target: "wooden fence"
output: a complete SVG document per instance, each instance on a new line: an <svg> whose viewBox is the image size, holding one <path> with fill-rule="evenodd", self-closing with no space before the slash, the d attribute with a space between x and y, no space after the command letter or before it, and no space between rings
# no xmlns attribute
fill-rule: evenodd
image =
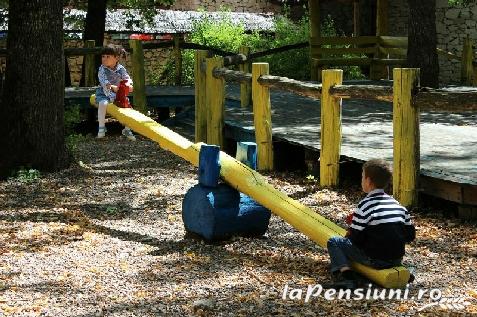
<svg viewBox="0 0 477 317"><path fill-rule="evenodd" d="M224 112L225 102L225 81L237 82L245 85L251 85L255 131L258 154L257 164L259 170L273 170L272 121L269 89L272 87L315 98L321 98L321 139L320 162L320 185L325 186L336 186L338 182L341 139L341 98L356 98L372 100L383 100L393 102L393 132L394 136L393 151L394 162L393 195L405 206L417 205L420 164L419 110L464 111L477 111L477 93L473 90L431 89L418 87L419 69L405 68L394 68L393 73L394 82L393 87L358 85L342 85L342 70L322 70L323 85L303 82L283 77L269 75L268 65L264 63L252 63L252 74L239 71L233 71L222 67L223 62L221 57L207 58L206 51L197 51L195 56L196 100L196 115L195 120L196 130L195 141L223 146L223 128L225 124Z"/></svg>
<svg viewBox="0 0 477 317"><path fill-rule="evenodd" d="M387 66L401 67L407 65L407 53L408 41L407 37L375 36L361 36L357 37L328 37L310 38L310 48L313 67L317 69L319 75L321 69L331 66L370 66L370 79L376 79L386 78L392 74L388 74ZM438 48L437 53L447 58L460 61L461 63L461 83L468 86L477 86L477 57L474 53L474 44L468 36L464 41L462 53L462 57Z"/></svg>

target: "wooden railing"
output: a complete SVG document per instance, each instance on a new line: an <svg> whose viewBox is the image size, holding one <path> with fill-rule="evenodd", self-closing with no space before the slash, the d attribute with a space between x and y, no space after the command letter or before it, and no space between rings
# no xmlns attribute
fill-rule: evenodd
<svg viewBox="0 0 477 317"><path fill-rule="evenodd" d="M421 110L458 111L477 111L477 94L476 90L434 89L417 87L419 69L406 69L394 68L394 82L393 87L342 84L342 70L322 70L323 84L307 83L283 77L269 75L267 63L252 63L252 74L222 68L223 62L220 57L208 58L206 51L197 51L195 56L196 100L196 115L195 119L196 133L196 142L204 142L223 146L223 128L225 124L224 112L225 102L225 80L252 85L254 123L258 155L258 170L273 170L272 120L269 88L276 88L311 97L321 99L321 139L320 162L320 185L325 186L336 186L338 182L341 139L341 114L340 107L342 98L355 98L373 100L381 100L393 102L393 128L394 134L393 155L394 159L393 195L405 206L417 205L418 183L420 167L419 137L419 114ZM202 67L205 61L206 71Z"/></svg>
<svg viewBox="0 0 477 317"><path fill-rule="evenodd" d="M407 37L375 36L361 36L359 37L323 37L310 39L311 56L315 68L321 69L331 66L359 66L366 65L370 66L370 79L379 79L384 78L386 72L385 66L403 66L407 64L407 52L408 42ZM436 53L447 58L461 61L461 83L468 86L477 86L477 57L474 53L474 48L472 40L468 37L464 40L462 57L438 48Z"/></svg>

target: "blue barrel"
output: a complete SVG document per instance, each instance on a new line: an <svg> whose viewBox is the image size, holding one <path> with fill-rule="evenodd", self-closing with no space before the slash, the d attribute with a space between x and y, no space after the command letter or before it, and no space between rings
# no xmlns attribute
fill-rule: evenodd
<svg viewBox="0 0 477 317"><path fill-rule="evenodd" d="M184 224L186 230L197 234L209 241L223 240L235 236L261 236L266 232L271 214L268 210L254 201L249 197L240 193L233 188L225 184L219 184L216 188L203 186L199 184L190 189L185 195L182 206L182 216Z"/></svg>

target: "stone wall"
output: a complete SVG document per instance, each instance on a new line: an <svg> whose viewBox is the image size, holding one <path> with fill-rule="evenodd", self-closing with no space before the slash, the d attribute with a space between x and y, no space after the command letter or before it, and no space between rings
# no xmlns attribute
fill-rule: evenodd
<svg viewBox="0 0 477 317"><path fill-rule="evenodd" d="M474 44L477 43L477 3L475 2L468 6L449 6L448 0L436 0L436 26L438 47L461 57L464 40L468 35L473 40ZM407 36L408 9L406 0L392 0L389 5L389 15L390 35L397 36ZM439 81L443 84L458 84L460 81L461 63L456 60L451 60L439 54L439 62L440 72Z"/></svg>
<svg viewBox="0 0 477 317"><path fill-rule="evenodd" d="M157 49L153 50L144 50L144 55L146 80L146 84L150 84L160 76L164 69L164 67L173 57L171 53L172 49ZM67 57L70 74L71 82L73 86L78 86L81 78L81 71L83 60L83 56L76 56L72 57ZM128 70L128 72L132 77L133 70L132 68L130 54L129 54L119 62ZM79 40L67 40L65 43L65 47L83 47L83 42ZM128 40L111 40L109 36L106 36L105 43L110 43L128 46Z"/></svg>

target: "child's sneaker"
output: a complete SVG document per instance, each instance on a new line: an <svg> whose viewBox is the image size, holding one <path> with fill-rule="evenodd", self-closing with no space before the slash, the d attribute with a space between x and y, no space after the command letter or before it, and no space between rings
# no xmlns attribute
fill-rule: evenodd
<svg viewBox="0 0 477 317"><path fill-rule="evenodd" d="M127 137L128 139L132 141L136 141L136 138L133 133L129 128L124 128L122 131L122 135Z"/></svg>
<svg viewBox="0 0 477 317"><path fill-rule="evenodd" d="M107 130L106 129L105 127L99 127L98 130L97 138L104 138Z"/></svg>

